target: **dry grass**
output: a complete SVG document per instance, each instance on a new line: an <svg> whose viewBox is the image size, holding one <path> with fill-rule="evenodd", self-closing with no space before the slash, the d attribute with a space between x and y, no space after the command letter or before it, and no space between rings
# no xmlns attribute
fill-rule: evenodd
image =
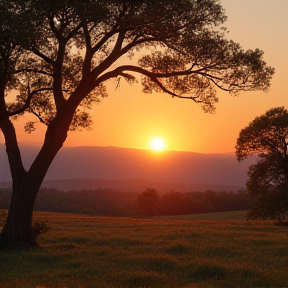
<svg viewBox="0 0 288 288"><path fill-rule="evenodd" d="M186 215L178 215L160 216L154 217L154 219L159 220L243 220L243 221L247 219L247 212L249 211L242 210L240 211L229 211L225 212L205 213Z"/></svg>
<svg viewBox="0 0 288 288"><path fill-rule="evenodd" d="M108 287L140 287L184 287L188 288L237 287L288 287L288 247L288 228L284 226L276 226L271 222L254 222L227 220L220 221L214 220L165 220L151 220L108 218L63 214L44 213L37 212L34 217L49 219L51 231L39 237L39 242L42 248L30 251L0 251L0 287L36 287L40 288L57 287ZM3 215L0 220L4 220Z"/></svg>

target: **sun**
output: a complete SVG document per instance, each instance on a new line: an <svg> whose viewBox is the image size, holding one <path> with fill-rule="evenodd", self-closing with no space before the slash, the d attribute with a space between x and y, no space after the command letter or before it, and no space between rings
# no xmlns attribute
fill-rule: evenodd
<svg viewBox="0 0 288 288"><path fill-rule="evenodd" d="M165 145L164 140L162 138L158 137L155 137L151 139L150 144L150 148L155 151L162 151L164 149Z"/></svg>

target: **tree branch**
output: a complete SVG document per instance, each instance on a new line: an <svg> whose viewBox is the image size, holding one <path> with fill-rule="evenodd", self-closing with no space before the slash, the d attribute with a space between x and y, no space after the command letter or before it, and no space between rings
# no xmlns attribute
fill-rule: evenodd
<svg viewBox="0 0 288 288"><path fill-rule="evenodd" d="M121 54L121 49L123 42L125 38L125 31L121 31L118 35L115 45L112 50L109 56L107 56L107 58L91 71L91 75L93 79L95 79L108 68L118 59L125 53Z"/></svg>
<svg viewBox="0 0 288 288"><path fill-rule="evenodd" d="M54 61L50 58L45 55L41 52L35 47L32 47L30 50L42 59L47 63L51 65L55 64L54 63Z"/></svg>
<svg viewBox="0 0 288 288"><path fill-rule="evenodd" d="M121 12L119 13L119 17L117 18L115 23L109 32L105 34L102 38L92 49L93 56L104 44L105 44L107 40L117 33L120 33L122 31L119 29L119 24L121 20L124 16L128 9L128 8L126 5L125 1L123 1L123 8ZM125 36L126 31L126 29L124 34ZM122 30L123 33L125 31L123 30Z"/></svg>
<svg viewBox="0 0 288 288"><path fill-rule="evenodd" d="M53 76L53 74L43 70L32 69L28 68L29 69L24 68L23 69L19 69L14 71L13 74L16 74L24 72L31 72L45 75L49 76Z"/></svg>
<svg viewBox="0 0 288 288"><path fill-rule="evenodd" d="M62 36L61 33L61 31L60 33L58 29L57 31L57 29L54 22L54 15L51 13L50 12L49 22L52 33L53 32L57 39L58 39Z"/></svg>
<svg viewBox="0 0 288 288"><path fill-rule="evenodd" d="M9 120L9 115L6 109L6 106L4 98L4 91L5 90L1 91L0 106L0 129L2 130L5 140L6 150L10 167L11 174L13 181L13 185L14 187L21 184L21 180L22 181L26 174L22 161L21 154L18 144L15 129L10 119Z"/></svg>
<svg viewBox="0 0 288 288"><path fill-rule="evenodd" d="M45 122L45 120L41 117L40 113L36 113L32 108L30 111L30 113L31 113L37 117L42 124L43 122L43 124L47 125L49 124Z"/></svg>
<svg viewBox="0 0 288 288"><path fill-rule="evenodd" d="M91 61L93 54L91 40L90 34L87 26L87 22L83 14L81 21L83 29L85 42L86 46L86 50L83 62L82 73L83 77L89 73L91 69Z"/></svg>
<svg viewBox="0 0 288 288"><path fill-rule="evenodd" d="M45 87L47 88L42 88L35 90L31 92L28 92L28 95L26 100L23 106L16 110L8 113L10 117L11 116L17 115L22 113L29 108L31 101L33 96L40 92L45 91L50 91L54 90L51 88L49 88Z"/></svg>
<svg viewBox="0 0 288 288"><path fill-rule="evenodd" d="M173 97L175 97L183 99L189 99L194 101L197 103L201 103L204 101L198 100L197 101L198 96L182 96L175 93L167 89L158 79L158 78L169 77L166 75L171 73L153 73L140 67L129 65L124 65L119 67L118 67L112 71L110 71L106 73L97 79L94 84L94 87L98 86L100 83L112 78L114 78L120 75L125 71L130 71L139 73L148 77L155 83L163 90L163 92L167 93ZM184 71L180 71L182 72L178 75L186 75L188 74L183 74Z"/></svg>

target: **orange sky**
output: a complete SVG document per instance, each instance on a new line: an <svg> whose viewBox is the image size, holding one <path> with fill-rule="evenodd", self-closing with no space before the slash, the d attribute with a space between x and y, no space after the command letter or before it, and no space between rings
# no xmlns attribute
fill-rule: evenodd
<svg viewBox="0 0 288 288"><path fill-rule="evenodd" d="M162 137L165 141L165 149L169 150L190 151L205 153L219 153L234 152L235 143L240 130L246 126L255 117L276 106L288 106L288 74L287 70L288 64L288 35L287 31L288 23L287 13L288 9L288 0L220 0L226 11L228 18L226 25L230 32L227 36L240 44L246 49L260 48L265 52L264 57L266 62L276 70L269 92L241 92L239 99L223 92L218 92L219 102L216 109L216 114L205 114L198 105L191 101L172 98L165 94L142 94L140 84L134 84L132 87L122 79L119 88L115 90L116 82L111 81L108 88L109 96L93 109L94 123L92 131L70 132L65 146L111 146L141 148L149 148L149 142L153 136ZM23 127L23 120L16 123L18 138L21 143L41 144L43 140L44 132L41 128L30 134L25 133ZM0 142L4 141L1 133Z"/></svg>

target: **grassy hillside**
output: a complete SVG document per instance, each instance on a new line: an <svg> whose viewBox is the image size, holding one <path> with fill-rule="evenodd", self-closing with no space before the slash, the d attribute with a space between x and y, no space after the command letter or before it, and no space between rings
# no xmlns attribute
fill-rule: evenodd
<svg viewBox="0 0 288 288"><path fill-rule="evenodd" d="M180 221L172 220L150 220L119 218L105 218L89 216L49 213L35 213L35 218L46 218L50 223L51 231L39 237L39 242L43 248L30 251L14 251L0 250L0 287L36 287L40 288L57 287L84 287L118 288L125 287L176 287L195 288L228 287L232 288L251 287L288 287L288 276L287 272L288 262L288 231L286 226L276 226L271 222L255 222L236 220L217 221L213 220L184 220ZM0 216L0 228L3 224L4 216Z"/></svg>
<svg viewBox="0 0 288 288"><path fill-rule="evenodd" d="M245 211L229 211L225 212L209 213L194 214L186 215L178 215L160 216L154 218L157 220L246 220L247 216L247 211L243 210Z"/></svg>

